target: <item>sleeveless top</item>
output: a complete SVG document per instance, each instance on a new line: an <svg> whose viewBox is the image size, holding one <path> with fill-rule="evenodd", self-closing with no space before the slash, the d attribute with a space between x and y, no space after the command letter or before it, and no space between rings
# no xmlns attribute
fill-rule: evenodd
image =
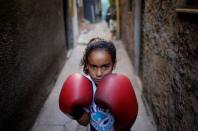
<svg viewBox="0 0 198 131"><path fill-rule="evenodd" d="M90 107L85 109L86 111L90 112L91 119L90 122L91 130L96 131L114 131L113 124L114 126L114 118L110 112L108 111L110 110L106 110L102 108L101 108L95 104L94 99L94 96L93 98L92 103ZM86 77L92 82L93 92L93 97L94 95L95 97L96 86L94 82L89 75L82 74Z"/></svg>

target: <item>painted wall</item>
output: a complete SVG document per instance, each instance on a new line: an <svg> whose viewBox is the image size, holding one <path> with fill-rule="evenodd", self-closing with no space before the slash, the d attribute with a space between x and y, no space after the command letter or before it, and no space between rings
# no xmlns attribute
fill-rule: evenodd
<svg viewBox="0 0 198 131"><path fill-rule="evenodd" d="M102 20L105 20L106 15L108 8L110 5L109 0L101 0L101 6L102 12L101 10L102 15L101 13L102 17Z"/></svg>
<svg viewBox="0 0 198 131"><path fill-rule="evenodd" d="M74 37L73 41L74 47L75 47L77 43L77 39L79 34L78 27L78 20L77 13L76 0L72 0L73 2L72 7L73 5L72 10L73 10L71 15L72 19L71 23L72 21L72 26L73 32L72 30L73 34L73 39Z"/></svg>

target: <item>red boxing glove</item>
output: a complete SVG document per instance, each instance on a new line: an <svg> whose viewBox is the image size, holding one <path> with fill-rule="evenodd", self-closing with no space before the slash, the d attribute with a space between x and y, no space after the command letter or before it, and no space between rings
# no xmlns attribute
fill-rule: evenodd
<svg viewBox="0 0 198 131"><path fill-rule="evenodd" d="M70 75L64 83L64 84L60 93L59 100L59 106L62 112L67 113L68 113L74 117L74 119L78 119L83 113L84 112L83 108L85 107L89 107L91 105L93 96L93 92L92 85L91 81L84 76L79 74L73 74L71 75Z"/></svg>
<svg viewBox="0 0 198 131"><path fill-rule="evenodd" d="M133 87L130 81L126 76L119 74L111 74L104 77L99 84L96 90L95 99L96 104L101 107L109 109L113 115L115 119L116 125L117 123L119 127L124 128L131 128L131 127L133 124L135 122L138 111L138 106L136 97L134 92Z"/></svg>

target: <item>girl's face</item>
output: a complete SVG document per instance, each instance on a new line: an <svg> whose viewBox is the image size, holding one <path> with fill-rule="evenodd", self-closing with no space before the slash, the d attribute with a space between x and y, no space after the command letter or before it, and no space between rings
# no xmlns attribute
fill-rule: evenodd
<svg viewBox="0 0 198 131"><path fill-rule="evenodd" d="M88 64L87 66L88 72L91 77L95 83L97 85L98 85L102 78L106 75L112 73L112 71L115 65L116 64L112 62L112 60L111 56L106 50L102 49L97 49L93 51L89 54L88 59Z"/></svg>

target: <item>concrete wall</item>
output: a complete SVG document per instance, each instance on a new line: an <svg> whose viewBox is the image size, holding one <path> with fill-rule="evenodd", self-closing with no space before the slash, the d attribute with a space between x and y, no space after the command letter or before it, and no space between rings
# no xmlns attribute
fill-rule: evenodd
<svg viewBox="0 0 198 131"><path fill-rule="evenodd" d="M0 61L1 59L0 70L1 74L0 83L0 129L5 128L4 130L8 130L26 131L30 128L34 121L38 112L44 101L50 92L57 76L65 60L66 53L65 32L64 33L63 7L62 0L44 0L40 1L36 0L0 0L0 44Z"/></svg>
<svg viewBox="0 0 198 131"><path fill-rule="evenodd" d="M198 19L197 14L183 13L176 13L175 9L177 3L173 0L164 1L160 0L157 1L153 0L147 0L149 1L144 1L142 9L142 34L141 57L140 74L143 84L143 95L146 99L155 117L155 120L159 131L198 131L198 87L197 89L198 81ZM129 17L122 17L122 27L122 34L122 40L125 41L127 32L131 34L131 29L124 30L132 24L127 22ZM129 46L127 41L128 52L130 56L134 53L134 48ZM133 39L133 35L126 39ZM125 10L122 14L128 14ZM123 9L127 5L122 5Z"/></svg>

